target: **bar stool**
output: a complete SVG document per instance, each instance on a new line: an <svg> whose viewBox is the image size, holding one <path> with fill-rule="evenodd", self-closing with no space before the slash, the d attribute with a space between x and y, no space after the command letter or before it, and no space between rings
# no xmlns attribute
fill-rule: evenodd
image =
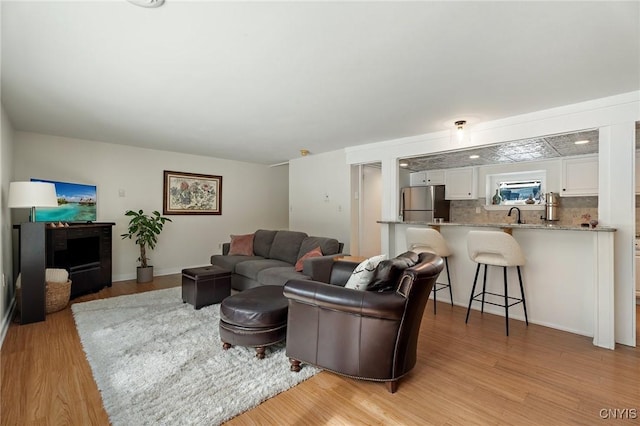
<svg viewBox="0 0 640 426"><path fill-rule="evenodd" d="M504 304L494 303L488 301L485 303L505 307L506 335L509 336L509 307L519 303L523 304L525 320L528 327L528 321L525 298L520 267L525 264L525 258L519 244L510 234L500 231L469 231L467 240L469 257L472 261L478 263L473 284L465 321L468 322L471 305L473 301L481 301L481 312L484 312L485 294L504 297ZM504 285L504 295L498 294L486 291L487 265L499 266L503 267ZM508 297L507 274L507 268L514 265L517 269L521 294L521 298ZM481 265L485 266L482 292L474 295L477 280Z"/></svg>
<svg viewBox="0 0 640 426"><path fill-rule="evenodd" d="M443 236L437 231L431 228L407 228L406 235L408 250L418 253L425 252L436 254L444 259L447 276L447 283L435 283L433 287L434 311L434 315L436 312L436 292L447 288L449 289L451 304L453 307L453 299L448 261L451 252Z"/></svg>

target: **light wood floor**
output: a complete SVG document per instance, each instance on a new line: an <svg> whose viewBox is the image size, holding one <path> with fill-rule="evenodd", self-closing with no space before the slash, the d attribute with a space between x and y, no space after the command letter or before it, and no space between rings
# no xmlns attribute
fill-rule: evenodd
<svg viewBox="0 0 640 426"><path fill-rule="evenodd" d="M594 347L589 338L534 325L526 327L520 321L511 321L511 337L504 337L504 318L472 311L469 325L464 324L465 309L439 303L437 316L433 316L430 301L422 323L417 366L400 384L397 394L389 394L383 384L347 379L327 372L323 372L230 421L231 425L380 424L440 425L505 424L525 425L594 424L601 422L601 412L627 419L616 423L640 424L640 349L619 346L614 352ZM108 425L108 419L77 334L71 311L67 310L48 315L45 322L21 326L16 324L10 326L1 351L1 394L0 417L2 425ZM179 285L179 275L158 278L150 284L116 283L112 287L73 301L77 302L169 287Z"/></svg>

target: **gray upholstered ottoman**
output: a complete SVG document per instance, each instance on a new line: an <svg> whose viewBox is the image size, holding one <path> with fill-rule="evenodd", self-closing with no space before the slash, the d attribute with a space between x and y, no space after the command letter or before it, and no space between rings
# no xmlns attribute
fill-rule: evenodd
<svg viewBox="0 0 640 426"><path fill-rule="evenodd" d="M182 299L185 304L187 302L193 305L196 310L206 306L220 302L230 295L231 287L231 272L221 267L212 265L202 267L182 269Z"/></svg>
<svg viewBox="0 0 640 426"><path fill-rule="evenodd" d="M220 315L219 330L224 349L228 349L233 345L246 346L256 348L256 357L260 359L265 358L265 347L283 341L286 337L288 306L288 300L283 296L283 286L262 286L246 290L224 299L220 308Z"/></svg>

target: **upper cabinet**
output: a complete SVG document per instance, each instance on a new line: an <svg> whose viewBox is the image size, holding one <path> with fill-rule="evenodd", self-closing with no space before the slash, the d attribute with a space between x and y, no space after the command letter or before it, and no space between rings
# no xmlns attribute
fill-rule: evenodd
<svg viewBox="0 0 640 426"><path fill-rule="evenodd" d="M426 177L427 185L444 185L445 183L445 171L443 170L433 170L431 171L427 171L426 173Z"/></svg>
<svg viewBox="0 0 640 426"><path fill-rule="evenodd" d="M415 172L410 174L410 186L444 185L445 183L445 174L444 170L430 170L432 171Z"/></svg>
<svg viewBox="0 0 640 426"><path fill-rule="evenodd" d="M425 186L427 185L426 180L426 172L422 171L424 172L415 172L410 174L410 186Z"/></svg>
<svg viewBox="0 0 640 426"><path fill-rule="evenodd" d="M456 200L473 199L477 198L477 167L469 167L467 168L449 169L444 172L445 183L445 199L450 200Z"/></svg>
<svg viewBox="0 0 640 426"><path fill-rule="evenodd" d="M587 156L577 158L565 159L562 160L562 177L561 196L598 196L598 156Z"/></svg>

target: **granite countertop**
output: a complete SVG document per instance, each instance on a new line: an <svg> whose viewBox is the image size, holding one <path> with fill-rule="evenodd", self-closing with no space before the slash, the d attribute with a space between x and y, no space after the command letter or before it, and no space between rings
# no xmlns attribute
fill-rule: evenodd
<svg viewBox="0 0 640 426"><path fill-rule="evenodd" d="M514 229L533 229L556 230L582 231L589 232L615 232L616 228L604 226L598 226L592 229L587 227L574 226L570 225L561 225L549 223L535 224L497 223L469 223L449 222L437 223L433 222L411 221L406 222L398 221L386 221L382 220L377 223L386 224L421 225L432 226L454 226L477 227L503 228Z"/></svg>

